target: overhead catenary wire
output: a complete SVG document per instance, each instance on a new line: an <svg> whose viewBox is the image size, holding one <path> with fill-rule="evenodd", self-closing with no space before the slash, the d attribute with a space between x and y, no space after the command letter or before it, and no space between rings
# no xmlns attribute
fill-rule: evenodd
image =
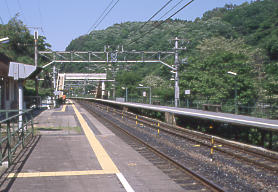
<svg viewBox="0 0 278 192"><path fill-rule="evenodd" d="M105 18L112 10L116 5L119 1L120 0L116 0L118 1L116 2L115 3L104 16L95 27L96 29L99 25Z"/></svg>
<svg viewBox="0 0 278 192"><path fill-rule="evenodd" d="M185 0L181 0L169 10L158 19L159 21L161 19L169 13L174 9L181 3Z"/></svg>
<svg viewBox="0 0 278 192"><path fill-rule="evenodd" d="M93 30L95 30L106 17L112 10L117 4L120 0L117 0L113 5L102 18L94 27Z"/></svg>
<svg viewBox="0 0 278 192"><path fill-rule="evenodd" d="M43 20L42 13L40 7L40 0L38 0L38 9L40 20L41 27L40 27L42 32L44 36L46 36L43 29Z"/></svg>
<svg viewBox="0 0 278 192"><path fill-rule="evenodd" d="M142 34L141 35L141 36L131 42L126 46L128 46L136 42L149 33L160 26L167 21L177 14L192 3L194 0L192 0L190 1L178 10L173 14L163 21L157 24L152 28L146 32Z"/></svg>
<svg viewBox="0 0 278 192"><path fill-rule="evenodd" d="M4 23L1 16L0 15L0 19L3 26L4 24Z"/></svg>
<svg viewBox="0 0 278 192"><path fill-rule="evenodd" d="M22 14L22 16L25 21L25 23L29 24L27 23L29 23L23 12L23 10L22 6L20 2L20 0L17 0L17 5L18 3L19 10Z"/></svg>
<svg viewBox="0 0 278 192"><path fill-rule="evenodd" d="M162 7L151 17L139 28L141 29L148 23L152 20L150 19L152 19L159 13L167 6L169 6L167 5L173 1L174 0L170 0Z"/></svg>
<svg viewBox="0 0 278 192"><path fill-rule="evenodd" d="M5 0L5 2L8 12L10 19L12 18L11 13L7 0Z"/></svg>
<svg viewBox="0 0 278 192"><path fill-rule="evenodd" d="M108 9L112 4L114 1L115 0L111 0L111 1L105 9L97 19L94 23L89 29L87 33L88 34L91 30L91 29L95 27L98 22L103 16Z"/></svg>

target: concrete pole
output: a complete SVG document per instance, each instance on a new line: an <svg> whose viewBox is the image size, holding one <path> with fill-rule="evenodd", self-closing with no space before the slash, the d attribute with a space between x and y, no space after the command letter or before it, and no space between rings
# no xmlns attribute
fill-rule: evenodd
<svg viewBox="0 0 278 192"><path fill-rule="evenodd" d="M152 104L151 99L152 95L151 91L151 87L149 87L150 91L149 100L149 104Z"/></svg>
<svg viewBox="0 0 278 192"><path fill-rule="evenodd" d="M34 63L37 68L38 64L38 32L37 29L34 33L34 45L35 43L34 52ZM39 90L38 86L39 88L38 82L38 78L36 75L35 80L35 91L37 98L38 96L38 88ZM38 107L37 104L38 106L38 102L36 102L36 107Z"/></svg>
<svg viewBox="0 0 278 192"><path fill-rule="evenodd" d="M38 31L35 31L34 34L34 41L35 45L34 50L34 59L35 65L37 68L38 62Z"/></svg>
<svg viewBox="0 0 278 192"><path fill-rule="evenodd" d="M176 36L175 41L175 64L174 62L176 70L175 73L175 107L178 107L179 103L179 83L178 68L179 64L178 53L178 42L179 40Z"/></svg>
<svg viewBox="0 0 278 192"><path fill-rule="evenodd" d="M24 103L23 98L24 97L23 94L24 96L23 89L23 82L22 80L18 80L18 103L19 101L18 105L19 113L22 113L23 111L23 101ZM19 129L22 128L23 120L22 115L20 115L18 121Z"/></svg>
<svg viewBox="0 0 278 192"><path fill-rule="evenodd" d="M54 64L53 69L53 81L54 95L54 99L53 103L54 105L54 109L56 106L56 94L55 96L56 88L56 67Z"/></svg>
<svg viewBox="0 0 278 192"><path fill-rule="evenodd" d="M126 88L126 102L128 102L128 88Z"/></svg>
<svg viewBox="0 0 278 192"><path fill-rule="evenodd" d="M105 93L105 83L106 82L102 81L102 99L104 99Z"/></svg>

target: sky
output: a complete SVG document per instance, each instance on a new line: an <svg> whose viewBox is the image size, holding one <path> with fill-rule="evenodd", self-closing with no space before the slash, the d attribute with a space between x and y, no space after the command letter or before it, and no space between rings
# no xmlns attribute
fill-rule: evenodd
<svg viewBox="0 0 278 192"><path fill-rule="evenodd" d="M51 44L54 51L63 51L69 44L72 40L82 35L86 34L95 22L112 0L41 0L0 0L0 23L6 23L19 12L19 19L23 21L26 26L31 27L41 27L43 30L39 30L39 34L46 36L47 42ZM95 30L104 29L115 24L117 24L129 21L146 21L164 5L170 0L119 0L115 6ZM217 7L222 7L226 4L241 4L247 1L250 2L250 0L195 0L195 1L172 18L177 18L185 20L194 20L196 17L200 17L207 11ZM181 0L172 0L170 4L159 15L152 20L156 20ZM184 0L176 10L186 4L190 0ZM174 10L169 13L169 16L175 12ZM34 29L30 28L32 34ZM117 1L118 0L114 0L112 4Z"/></svg>

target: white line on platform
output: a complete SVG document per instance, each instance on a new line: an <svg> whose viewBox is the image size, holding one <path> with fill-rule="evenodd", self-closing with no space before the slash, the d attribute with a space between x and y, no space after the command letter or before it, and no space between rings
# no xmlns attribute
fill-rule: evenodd
<svg viewBox="0 0 278 192"><path fill-rule="evenodd" d="M120 181L127 192L134 192L133 188L131 187L125 178L122 173L116 173L117 176Z"/></svg>
<svg viewBox="0 0 278 192"><path fill-rule="evenodd" d="M240 119L238 119L227 117L213 115L207 114L202 113L185 111L173 109L167 108L161 108L156 106L156 107L141 105L130 103L124 103L112 101L99 99L94 99L97 100L98 100L110 103L114 103L123 105L128 106L138 107L142 108L155 110L157 111L161 111L174 112L180 114L184 114L197 115L209 118L214 118L220 120L228 120L235 121L239 123L250 123L254 125L258 125L269 126L274 128L278 128L278 126L277 124L267 123L256 121Z"/></svg>

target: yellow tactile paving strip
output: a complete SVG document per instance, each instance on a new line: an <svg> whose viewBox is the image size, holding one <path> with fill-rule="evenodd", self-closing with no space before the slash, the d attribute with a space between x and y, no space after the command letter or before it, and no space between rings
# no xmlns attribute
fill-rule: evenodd
<svg viewBox="0 0 278 192"><path fill-rule="evenodd" d="M112 160L107 153L95 136L91 129L89 127L87 123L77 109L74 104L72 106L74 110L86 136L100 164L103 169L103 170L110 171L114 173L119 173L119 171L115 164L114 164Z"/></svg>
<svg viewBox="0 0 278 192"><path fill-rule="evenodd" d="M57 112L65 112L67 105L63 105L63 106L61 110L62 111L54 111Z"/></svg>
<svg viewBox="0 0 278 192"><path fill-rule="evenodd" d="M86 171L68 171L50 172L43 172L25 173L11 173L7 176L10 178L17 177L17 178L36 177L48 177L53 176L51 177L58 176L72 176L85 175L89 175L106 174L115 174L114 172L103 170L90 170Z"/></svg>
<svg viewBox="0 0 278 192"><path fill-rule="evenodd" d="M85 120L84 119L73 103L72 106L84 132L90 144L90 145L94 152L102 168L102 170L97 170L75 171L68 171L48 172L18 173L12 173L8 174L8 178L20 177L22 178L29 177L33 177L64 176L71 176L86 175L107 174L115 174L120 173L118 169L103 147L99 141L97 139ZM62 110L62 111L65 110L65 104Z"/></svg>

